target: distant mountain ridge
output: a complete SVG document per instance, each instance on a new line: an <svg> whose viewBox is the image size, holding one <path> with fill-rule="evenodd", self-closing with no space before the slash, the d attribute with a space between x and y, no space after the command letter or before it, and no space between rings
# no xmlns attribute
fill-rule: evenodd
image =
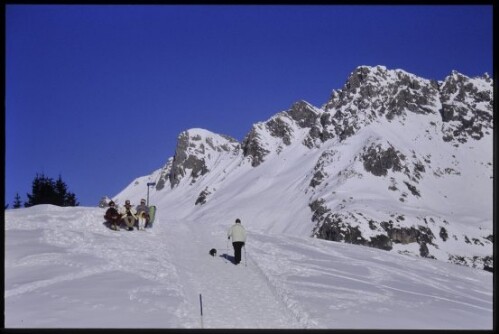
<svg viewBox="0 0 499 334"><path fill-rule="evenodd" d="M279 112L268 120L254 124L242 142L202 129L190 129L179 134L175 155L161 168L151 174L137 179L114 198L122 203L126 197L138 202L147 181L156 180L154 199L170 211L172 216L195 219L220 219L219 211L243 214L251 220L254 228L274 233L305 235L341 242L346 242L481 268L493 267L492 202L493 81L487 74L481 77L471 78L454 71L442 81L427 80L399 69L391 70L383 66L360 66L353 71L342 88L333 91L329 100L320 108L303 101L295 102L289 110Z"/></svg>

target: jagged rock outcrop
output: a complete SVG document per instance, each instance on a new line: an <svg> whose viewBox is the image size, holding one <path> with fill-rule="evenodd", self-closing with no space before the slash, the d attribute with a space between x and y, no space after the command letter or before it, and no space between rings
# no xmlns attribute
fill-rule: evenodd
<svg viewBox="0 0 499 334"><path fill-rule="evenodd" d="M362 157L364 169L369 172L376 176L386 176L389 169L396 172L401 171L403 167L401 162L405 160L405 156L399 152L392 146L388 147L385 151L379 144L377 145L372 145L365 148L365 152Z"/></svg>
<svg viewBox="0 0 499 334"><path fill-rule="evenodd" d="M441 86L441 103L442 107L440 111L444 125L442 129L444 140L461 143L465 143L469 138L478 139L482 138L485 132L492 132L492 120L493 116L492 112L493 104L492 91L488 89L488 85L492 86L492 79L485 74L481 79L471 79L453 70L451 75L447 77Z"/></svg>
<svg viewBox="0 0 499 334"><path fill-rule="evenodd" d="M217 159L219 154L225 154L231 156L238 156L241 152L241 146L239 142L233 138L225 135L215 134L209 131L201 129L193 129L183 132L178 136L177 145L174 157L170 159L163 169L156 186L157 191L163 189L168 182L172 189L179 184L182 179L189 177L191 185L201 176L207 174L210 170L213 161Z"/></svg>
<svg viewBox="0 0 499 334"><path fill-rule="evenodd" d="M186 174L188 169L194 182L198 176L206 174L209 170L203 157L205 153L205 145L199 141L203 140L200 135L189 136L188 132L183 132L179 137L170 175L170 180L172 187L176 186Z"/></svg>
<svg viewBox="0 0 499 334"><path fill-rule="evenodd" d="M303 144L311 149L315 140L320 133L316 125L320 114L316 108L304 101L300 101L293 104L290 109L279 113L267 121L253 125L252 129L244 139L242 145L244 156L250 158L252 162L252 166L256 167L265 161L266 156L273 152L280 153L284 147L292 144L297 132L302 129L309 129L309 136L303 140Z"/></svg>
<svg viewBox="0 0 499 334"><path fill-rule="evenodd" d="M212 194L212 190L210 190L207 186L199 195L197 199L196 200L195 205L202 205L206 203L208 196Z"/></svg>
<svg viewBox="0 0 499 334"><path fill-rule="evenodd" d="M322 117L323 137L328 139L337 135L342 141L353 135L360 129L383 116L390 121L395 119L404 120L408 112L423 114L435 113L434 109L439 103L438 83L420 78L401 70L388 70L382 66L371 67L361 66L353 72L341 90L334 90L330 100L325 104L324 109L332 115Z"/></svg>
<svg viewBox="0 0 499 334"><path fill-rule="evenodd" d="M251 158L253 168L259 165L263 162L266 155L271 151L265 148L265 142L262 138L260 132L263 131L262 128L263 125L260 123L253 126L251 130L248 134L243 141L242 146L244 156Z"/></svg>

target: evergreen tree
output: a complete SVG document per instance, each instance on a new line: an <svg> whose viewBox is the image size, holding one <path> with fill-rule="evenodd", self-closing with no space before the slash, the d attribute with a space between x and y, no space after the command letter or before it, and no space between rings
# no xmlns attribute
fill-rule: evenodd
<svg viewBox="0 0 499 334"><path fill-rule="evenodd" d="M62 204L58 204L58 205L63 206L78 206L79 204L76 199L76 198L75 194L68 191L67 186L62 180L62 178L60 174L59 177L55 184L56 190L56 192L58 196L58 201Z"/></svg>
<svg viewBox="0 0 499 334"><path fill-rule="evenodd" d="M47 177L42 173L41 175L37 174L32 184L32 194L27 194L28 201L25 203L25 207L29 207L40 204L55 204L56 201L53 180Z"/></svg>
<svg viewBox="0 0 499 334"><path fill-rule="evenodd" d="M40 204L51 204L59 206L78 206L79 204L76 199L75 195L67 190L67 186L60 175L57 181L55 181L51 178L47 177L43 174L37 174L32 184L32 194L27 194L28 200L25 204L25 207L29 207Z"/></svg>
<svg viewBox="0 0 499 334"><path fill-rule="evenodd" d="M19 193L16 193L15 200L14 198L13 208L16 209L21 207L21 199Z"/></svg>
<svg viewBox="0 0 499 334"><path fill-rule="evenodd" d="M79 202L78 202L74 193L67 193L65 201L64 206L79 206Z"/></svg>
<svg viewBox="0 0 499 334"><path fill-rule="evenodd" d="M55 184L55 191L57 195L57 203L56 205L60 206L64 206L64 204L66 200L67 192L67 188L66 184L62 181L61 175L60 174Z"/></svg>

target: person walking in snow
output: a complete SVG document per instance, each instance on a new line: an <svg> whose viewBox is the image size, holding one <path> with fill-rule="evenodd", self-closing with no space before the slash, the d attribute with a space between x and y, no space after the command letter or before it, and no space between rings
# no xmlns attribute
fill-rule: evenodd
<svg viewBox="0 0 499 334"><path fill-rule="evenodd" d="M235 220L235 224L230 227L227 233L229 241L232 237L232 242L234 250L234 264L238 265L241 261L241 248L245 245L246 239L246 230L242 225L239 218Z"/></svg>
<svg viewBox="0 0 499 334"><path fill-rule="evenodd" d="M144 230L148 223L149 219L149 208L146 204L146 200L145 199L141 199L141 203L136 208L137 215L138 219L138 229L140 230Z"/></svg>
<svg viewBox="0 0 499 334"><path fill-rule="evenodd" d="M133 231L133 228L135 224L135 220L137 219L136 212L136 211L131 205L129 200L126 200L125 203L124 207L120 208L120 213L124 221L128 228L128 231Z"/></svg>
<svg viewBox="0 0 499 334"><path fill-rule="evenodd" d="M115 203L111 200L108 205L109 205L109 207L106 212L104 216L105 220L110 224L110 228L114 230L118 230L118 226L120 221L120 215L118 211L117 211L115 207Z"/></svg>

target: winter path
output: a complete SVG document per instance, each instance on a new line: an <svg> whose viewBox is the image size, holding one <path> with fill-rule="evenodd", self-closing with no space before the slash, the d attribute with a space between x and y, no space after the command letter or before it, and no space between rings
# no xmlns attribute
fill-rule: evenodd
<svg viewBox="0 0 499 334"><path fill-rule="evenodd" d="M165 235L166 244L171 254L175 254L173 262L181 274L186 290L190 292L190 298L191 304L198 307L191 313L198 315L192 327L200 326L201 318L199 300L199 294L202 294L203 308L203 323L205 328L295 328L301 326L292 315L280 301L267 280L260 271L256 270L254 262L249 260L246 265L243 252L243 261L237 266L230 261L233 255L232 243L223 242L227 239L225 230L211 231L209 226L191 223L168 222L168 231ZM212 257L208 253L211 248L217 248L217 257ZM189 238L178 238L183 235ZM226 257L228 248L228 260Z"/></svg>
<svg viewBox="0 0 499 334"><path fill-rule="evenodd" d="M248 221L247 264L236 266L221 257L229 247L229 256L234 255L225 235L232 221L192 221L170 217L160 209L154 228L146 231L111 231L102 224L104 210L99 208L62 208L46 205L26 209L6 210L5 215L5 328L201 328L331 328L426 329L492 329L492 274L481 270L364 247L313 239L269 234L253 231ZM218 256L214 258L207 253L212 248L218 248ZM201 323L199 293L203 298L203 318Z"/></svg>

